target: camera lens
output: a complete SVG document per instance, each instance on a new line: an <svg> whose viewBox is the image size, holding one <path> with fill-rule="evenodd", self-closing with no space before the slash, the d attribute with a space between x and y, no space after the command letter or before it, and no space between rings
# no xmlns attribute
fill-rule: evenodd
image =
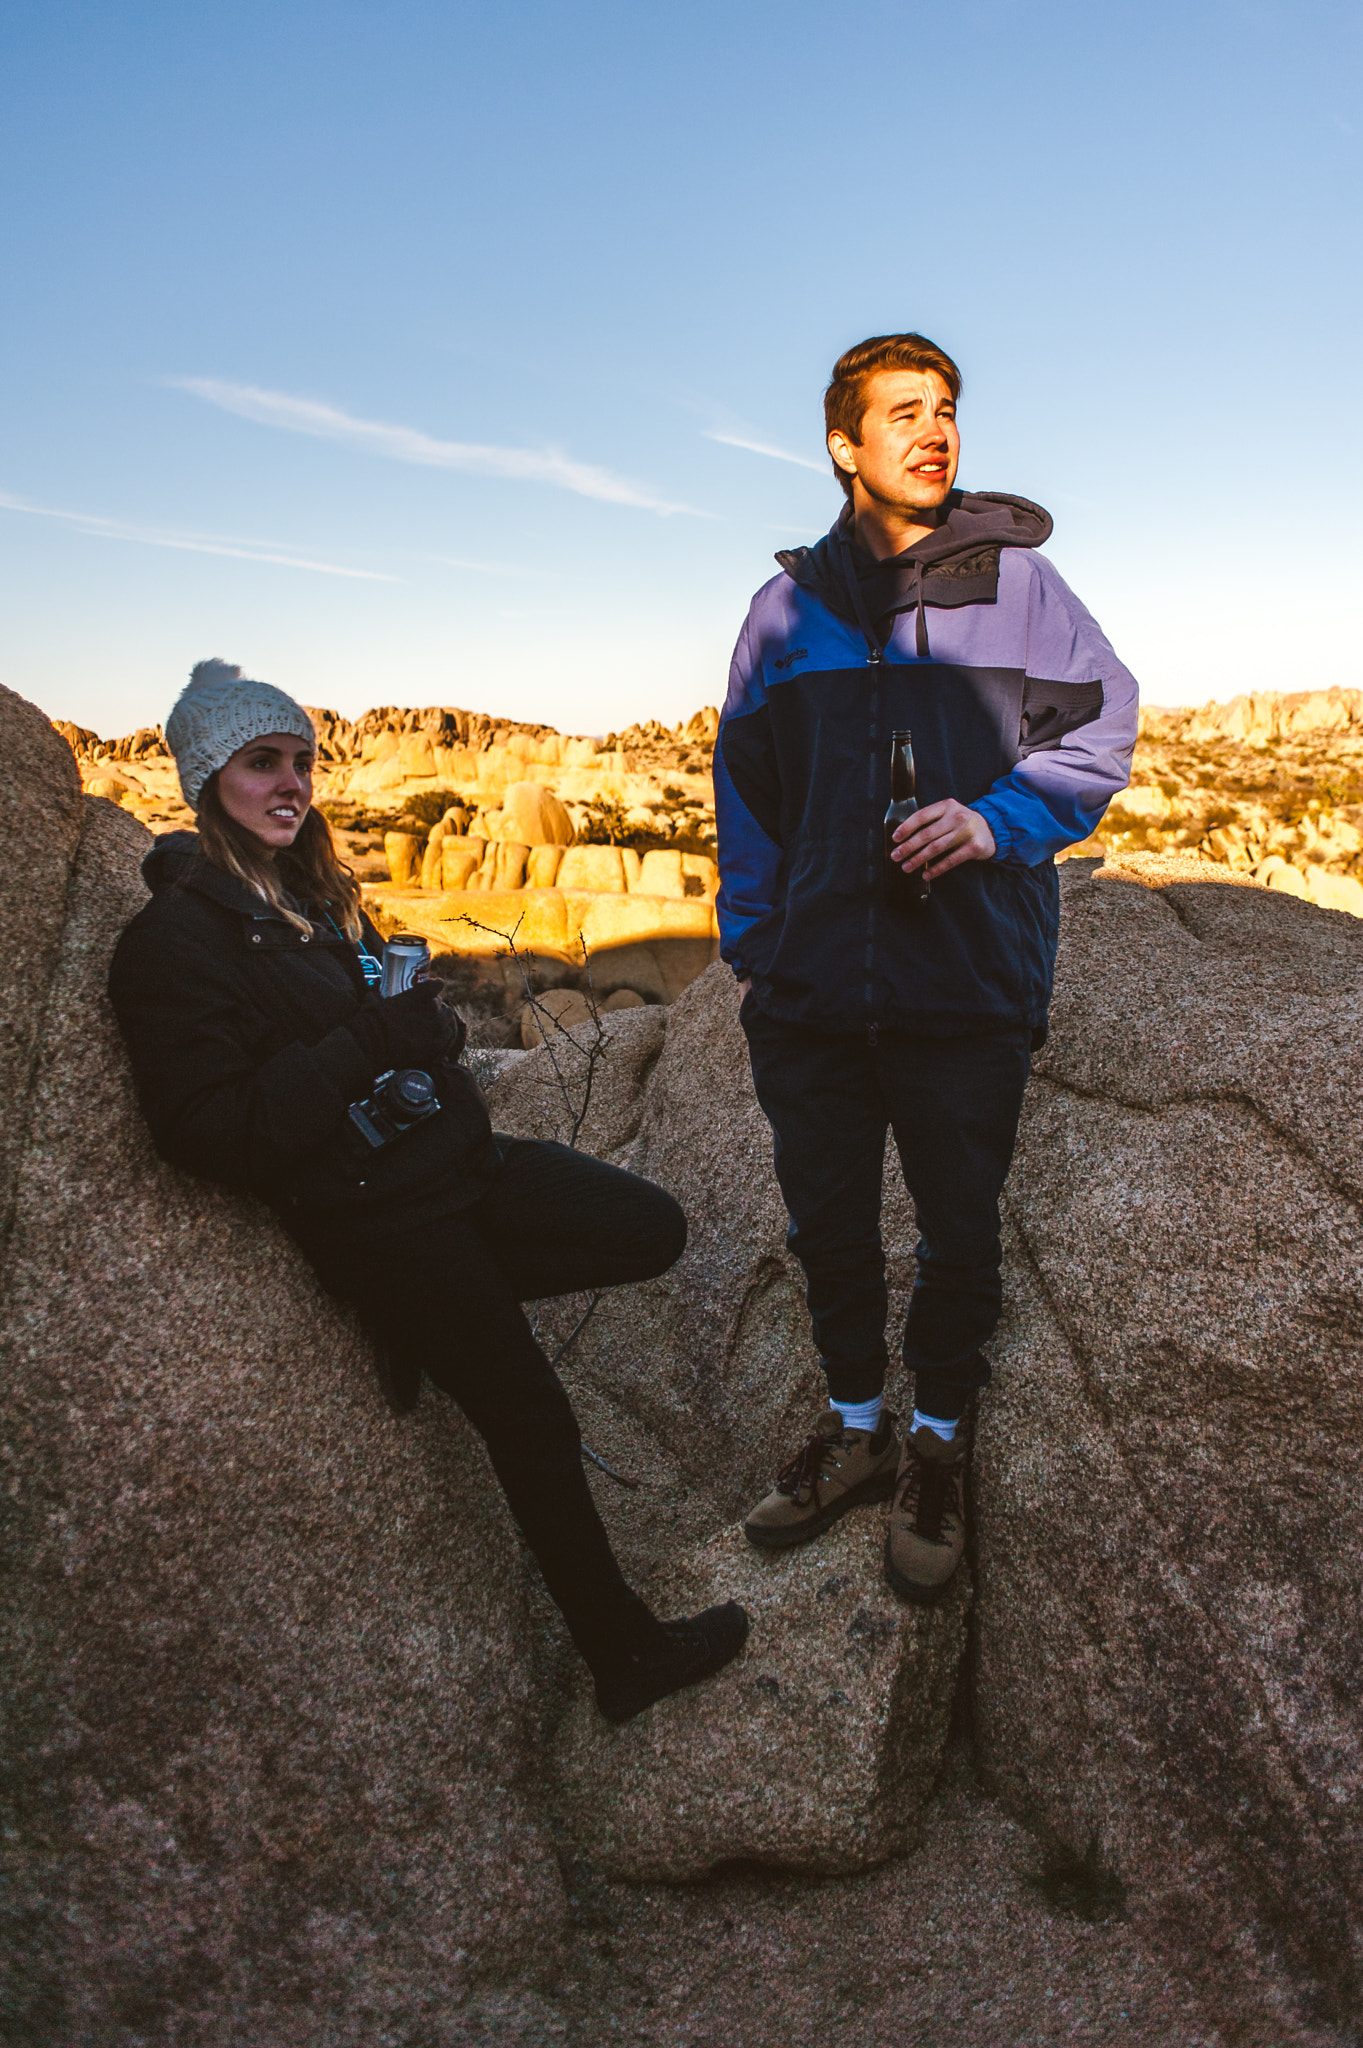
<svg viewBox="0 0 1363 2048"><path fill-rule="evenodd" d="M409 1069L399 1071L390 1077L384 1088L385 1102L391 1113L400 1120L407 1120L432 1106L436 1100L435 1089L431 1078L424 1070Z"/></svg>

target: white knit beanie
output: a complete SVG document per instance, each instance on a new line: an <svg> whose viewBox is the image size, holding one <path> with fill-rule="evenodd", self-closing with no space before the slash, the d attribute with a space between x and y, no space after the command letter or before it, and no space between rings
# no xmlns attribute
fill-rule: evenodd
<svg viewBox="0 0 1363 2048"><path fill-rule="evenodd" d="M181 788L186 804L196 812L205 782L241 748L271 733L285 733L298 737L316 752L316 735L311 719L305 709L284 692L263 682L244 678L240 667L215 659L198 662L166 722L165 737L176 763Z"/></svg>

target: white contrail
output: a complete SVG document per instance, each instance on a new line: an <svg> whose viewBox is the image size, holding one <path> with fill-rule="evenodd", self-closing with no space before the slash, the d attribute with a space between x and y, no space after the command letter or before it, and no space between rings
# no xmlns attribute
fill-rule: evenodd
<svg viewBox="0 0 1363 2048"><path fill-rule="evenodd" d="M175 534L83 513L37 505L0 491L0 509L61 521L69 524L88 536L128 541L146 545L290 567L349 579L394 582L401 580L393 576L300 557L262 543L230 537L196 534Z"/></svg>
<svg viewBox="0 0 1363 2048"><path fill-rule="evenodd" d="M168 381L226 411L261 424L355 446L400 462L511 480L552 485L586 497L664 514L685 513L703 517L690 507L661 500L634 483L607 470L576 461L554 449L535 450L440 440L411 427L358 418L328 404L279 392L207 378L179 378Z"/></svg>
<svg viewBox="0 0 1363 2048"><path fill-rule="evenodd" d="M790 452L777 446L742 435L714 429L703 430L704 438L812 470L822 475L830 474L826 465Z"/></svg>

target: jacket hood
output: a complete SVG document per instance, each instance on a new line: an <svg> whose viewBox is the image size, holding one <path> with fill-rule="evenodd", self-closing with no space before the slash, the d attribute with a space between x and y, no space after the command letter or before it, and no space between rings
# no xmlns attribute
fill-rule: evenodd
<svg viewBox="0 0 1363 2048"><path fill-rule="evenodd" d="M175 885L190 887L231 909L239 911L255 919L275 917L276 913L238 879L213 865L203 854L198 833L188 830L177 830L157 837L141 865L141 875L154 896Z"/></svg>
<svg viewBox="0 0 1363 2048"><path fill-rule="evenodd" d="M200 858L198 834L188 830L180 830L158 836L141 864L142 877L153 894L175 882L184 880L192 863Z"/></svg>
<svg viewBox="0 0 1363 2048"><path fill-rule="evenodd" d="M1054 530L1050 515L1038 504L1010 494L951 492L946 517L932 533L903 552L880 562L870 555L853 536L851 504L846 504L830 532L813 546L779 551L775 559L800 587L810 590L837 616L861 628L869 640L884 644L897 613L919 607L918 653L928 656L924 605L952 607L996 602L1000 553L1006 547L1034 548L1044 544Z"/></svg>

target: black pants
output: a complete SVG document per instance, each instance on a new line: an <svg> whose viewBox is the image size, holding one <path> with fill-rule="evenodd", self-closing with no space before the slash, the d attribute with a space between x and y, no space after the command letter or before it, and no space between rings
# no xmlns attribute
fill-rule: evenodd
<svg viewBox="0 0 1363 2048"><path fill-rule="evenodd" d="M864 1037L818 1033L762 1016L748 997L742 1009L757 1096L773 1128L775 1169L791 1221L787 1242L805 1269L807 1300L832 1399L860 1403L880 1393L885 1385L887 1295L880 1223L885 1140L892 1127L919 1228L917 1277L904 1331L903 1354L921 1411L949 1420L962 1414L972 1393L989 1382L990 1368L979 1349L996 1327L1002 1301L999 1196L1010 1165L1031 1054L1031 1033L1023 1030L940 1039L883 1030L874 1046Z"/></svg>
<svg viewBox="0 0 1363 2048"><path fill-rule="evenodd" d="M584 1476L578 1427L568 1397L529 1328L522 1301L638 1281L666 1271L684 1249L687 1223L678 1204L657 1185L558 1144L498 1137L502 1165L489 1194L467 1211L405 1230L399 1243L382 1240L343 1248L316 1242L304 1224L296 1233L328 1290L351 1302L388 1345L419 1364L435 1384L455 1400L483 1438L509 1504L582 1656L598 1670L657 1635L657 1623L620 1572ZM394 1284L394 1270L423 1277Z"/></svg>

